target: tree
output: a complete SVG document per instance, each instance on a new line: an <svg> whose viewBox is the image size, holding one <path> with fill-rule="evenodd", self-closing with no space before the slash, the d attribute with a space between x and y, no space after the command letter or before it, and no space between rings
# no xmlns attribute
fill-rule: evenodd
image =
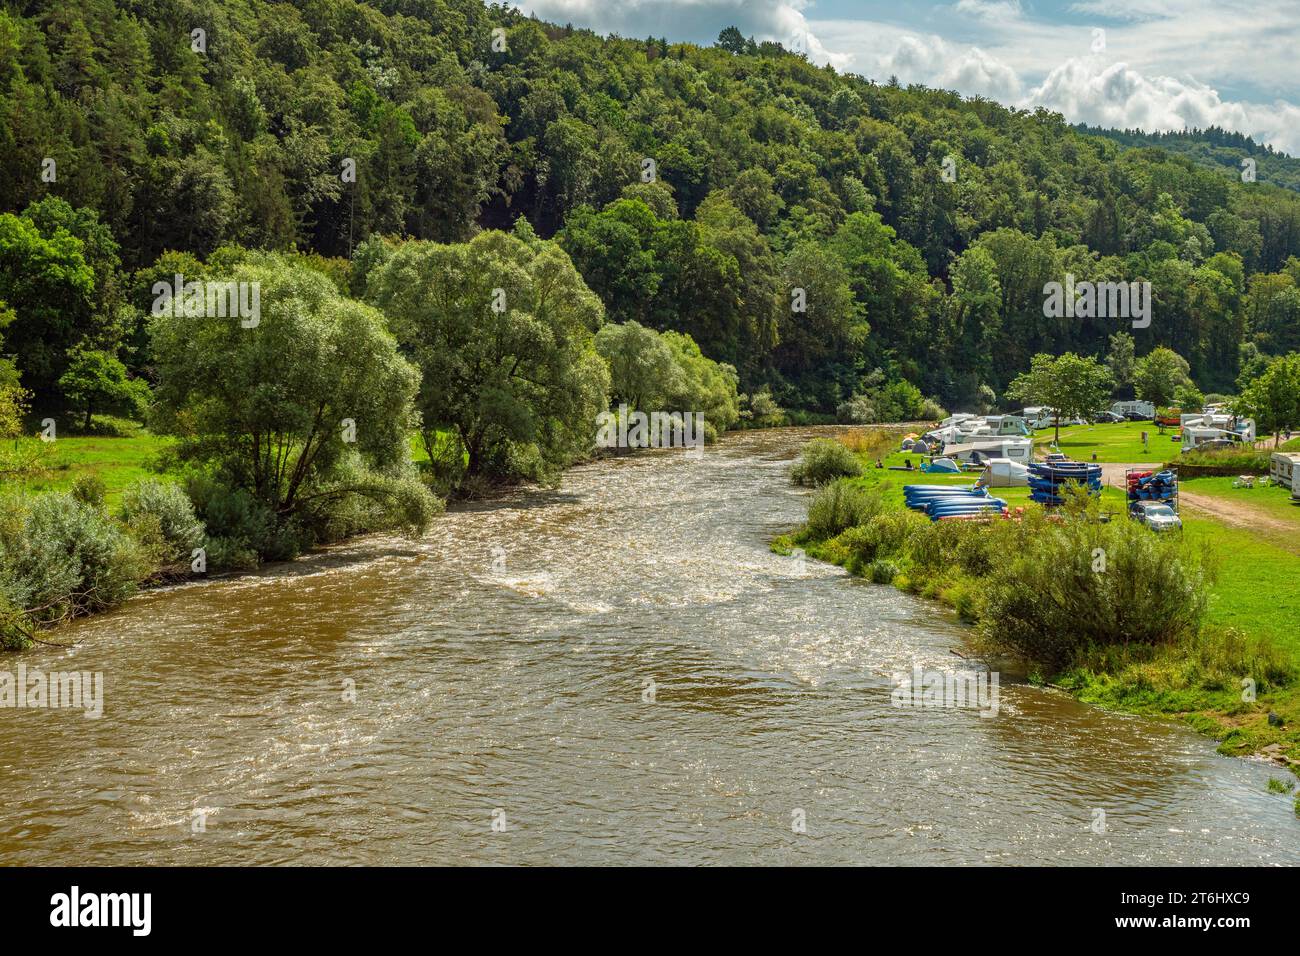
<svg viewBox="0 0 1300 956"><path fill-rule="evenodd" d="M968 373L973 381L986 383L993 375L992 358L1000 332L1002 295L996 272L996 264L988 251L982 247L969 248L956 260L951 271L952 294L947 303L951 327L948 332L949 340L954 351L953 362L956 371ZM984 384L976 386L976 390L990 387Z"/></svg>
<svg viewBox="0 0 1300 956"><path fill-rule="evenodd" d="M716 46L734 55L739 55L746 52L746 41L742 33L736 26L732 25L724 28L718 35Z"/></svg>
<svg viewBox="0 0 1300 956"><path fill-rule="evenodd" d="M1138 398L1148 401L1158 407L1168 406L1174 400L1179 387L1192 384L1189 374L1190 367L1187 361L1170 349L1160 346L1136 362L1134 369L1134 382Z"/></svg>
<svg viewBox="0 0 1300 956"><path fill-rule="evenodd" d="M775 360L778 370L821 394L812 400L824 407L835 408L836 365L841 366L838 377L852 379L852 356L865 342L869 328L853 295L848 271L837 256L814 243L809 242L800 245L787 256L783 266L781 323L778 329L780 341L775 353Z"/></svg>
<svg viewBox="0 0 1300 956"><path fill-rule="evenodd" d="M379 311L342 296L326 276L273 254L252 253L222 278L254 284L261 292L258 325L246 328L237 318L154 316L151 331L159 378L152 428L179 438L179 456L205 469L223 484L252 493L280 527L293 522L314 528L328 526L331 513L359 497L380 509L384 526L423 530L435 511L435 500L413 475L407 438L414 421L413 404L420 376L399 353Z"/></svg>
<svg viewBox="0 0 1300 956"><path fill-rule="evenodd" d="M1116 390L1121 391L1132 385L1135 368L1135 341L1132 335L1124 332L1116 332L1109 337L1109 350L1106 357L1105 363L1111 372L1114 379Z"/></svg>
<svg viewBox="0 0 1300 956"><path fill-rule="evenodd" d="M468 457L467 475L503 478L547 478L594 445L596 415L607 407L608 371L594 347L594 334L603 322L603 308L561 248L554 242L538 240L523 219L515 234L487 230L467 244L443 245L417 240L399 246L368 280L368 298L387 313L400 340L410 349L423 374L418 403L428 444L435 429L454 429Z"/></svg>
<svg viewBox="0 0 1300 956"><path fill-rule="evenodd" d="M668 393L667 408L687 412L696 412L703 415L710 440L718 434L732 427L740 418L737 372L732 366L712 361L703 355L698 345L687 334L668 331L662 335L680 371L675 378L676 389Z"/></svg>
<svg viewBox="0 0 1300 956"><path fill-rule="evenodd" d="M57 382L66 365L68 350L94 332L91 308L94 291L94 273L83 257L83 242L60 228L47 239L30 220L7 213L0 216L0 298L9 303L16 316L6 331L6 346L13 351L24 376L24 385L40 403L58 403Z"/></svg>
<svg viewBox="0 0 1300 956"><path fill-rule="evenodd" d="M89 432L94 411L140 415L144 413L150 398L149 388L143 380L129 378L125 366L113 355L105 351L79 348L70 351L68 368L60 378L59 385L67 401L74 410L84 413L83 428Z"/></svg>
<svg viewBox="0 0 1300 956"><path fill-rule="evenodd" d="M1292 353L1273 362L1261 376L1252 382L1233 405L1234 413L1255 418L1257 425L1262 431L1275 431L1275 448L1280 440L1280 430L1300 427L1300 353Z"/></svg>
<svg viewBox="0 0 1300 956"><path fill-rule="evenodd" d="M1058 357L1042 353L1033 356L1029 371L1016 377L1007 390L1007 397L1027 403L1035 403L1049 406L1055 411L1055 441L1059 441L1060 418L1093 416L1106 405L1114 386L1111 372L1091 357L1084 357L1068 352Z"/></svg>
<svg viewBox="0 0 1300 956"><path fill-rule="evenodd" d="M609 366L611 402L627 404L633 410L665 410L667 396L682 391L683 383L676 381L682 374L673 352L660 334L635 322L609 324L600 329L595 338L595 348Z"/></svg>
<svg viewBox="0 0 1300 956"><path fill-rule="evenodd" d="M1194 384L1188 383L1179 386L1175 391L1174 402L1182 411L1193 412L1202 410L1205 403L1205 396Z"/></svg>

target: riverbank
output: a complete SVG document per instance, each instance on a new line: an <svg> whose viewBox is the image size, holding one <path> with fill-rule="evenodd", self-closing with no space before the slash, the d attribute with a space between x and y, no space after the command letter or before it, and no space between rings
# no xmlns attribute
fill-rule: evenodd
<svg viewBox="0 0 1300 956"><path fill-rule="evenodd" d="M1135 646L1088 650L1058 669L1039 671L1032 679L1066 690L1082 701L1129 713L1177 718L1220 741L1220 752L1238 756L1259 755L1296 771L1300 765L1300 637L1294 626L1300 618L1300 598L1292 584L1300 573L1300 555L1254 530L1225 525L1207 514L1188 511L1180 547L1190 554L1204 554L1213 571L1199 627L1173 644L1154 648ZM970 635L977 646L989 571L979 542L958 540L967 529L954 530L942 553L919 556L909 552L908 531L930 523L905 511L902 486L911 483L969 485L975 475L919 474L888 470L916 456L857 450L863 473L846 483L879 500L895 532L831 527L820 531L808 525L774 539L773 549L788 554L800 547L808 556L839 565L857 575L944 603L975 628ZM1035 521L1043 509L1029 501L1028 488L997 488L994 493ZM1115 517L1125 514L1125 495L1111 485L1101 492L1099 508Z"/></svg>

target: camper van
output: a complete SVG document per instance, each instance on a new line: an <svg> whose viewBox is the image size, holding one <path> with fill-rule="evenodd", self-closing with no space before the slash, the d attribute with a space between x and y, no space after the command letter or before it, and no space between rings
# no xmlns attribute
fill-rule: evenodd
<svg viewBox="0 0 1300 956"><path fill-rule="evenodd" d="M1138 418L1144 420L1153 420L1156 410L1153 403L1140 400L1132 400L1130 401L1118 401L1112 404L1110 411L1129 419Z"/></svg>
<svg viewBox="0 0 1300 956"><path fill-rule="evenodd" d="M1294 492L1300 489L1300 481L1296 481L1300 476L1300 453L1292 452L1274 452L1271 457L1270 464L1270 476L1274 482L1292 490L1295 498Z"/></svg>

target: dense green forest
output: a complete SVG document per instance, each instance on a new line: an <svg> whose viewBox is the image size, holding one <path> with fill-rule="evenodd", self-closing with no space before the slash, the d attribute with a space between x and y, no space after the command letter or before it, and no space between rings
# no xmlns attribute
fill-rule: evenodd
<svg viewBox="0 0 1300 956"><path fill-rule="evenodd" d="M1012 110L983 99L840 74L728 28L713 47L597 36L470 0L230 0L89 0L76 4L33 0L0 10L0 298L6 302L4 340L37 414L72 406L91 413L81 382L113 381L100 399L129 407L132 381L158 378L146 328L152 282L173 272L200 273L206 260L232 247L296 253L358 297L366 292L353 255L374 235L459 243L526 218L532 235L557 241L604 306L604 319L688 334L704 355L735 367L741 391L791 410L883 419L922 412L922 395L957 408L998 398L1039 352L1104 356L1124 319L1043 316L1044 285L1061 279L1150 281L1155 303L1150 328L1132 330L1138 358L1161 345L1182 355L1201 390L1233 391L1240 374L1300 345L1300 195L1262 181L1245 184L1166 148L1134 148L1071 128L1058 113Z"/></svg>
<svg viewBox="0 0 1300 956"><path fill-rule="evenodd" d="M1254 175L1257 181L1280 185L1300 192L1300 160L1278 151L1266 144L1257 143L1252 137L1216 126L1198 129L1149 133L1138 129L1117 130L1079 124L1074 128L1086 134L1104 136L1129 147L1159 146L1167 151L1184 156L1233 178ZM1243 162L1247 159L1253 160L1253 167Z"/></svg>

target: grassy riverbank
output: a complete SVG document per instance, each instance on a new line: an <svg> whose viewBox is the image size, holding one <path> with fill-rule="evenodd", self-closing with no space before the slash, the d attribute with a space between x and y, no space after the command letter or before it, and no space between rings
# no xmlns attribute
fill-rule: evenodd
<svg viewBox="0 0 1300 956"><path fill-rule="evenodd" d="M926 518L907 512L902 501L904 484L971 484L975 474L945 475L889 470L911 459L858 436L856 454L862 472L840 486L860 491L866 521L844 508L849 517L826 524L824 502L810 509L810 523L772 543L781 554L801 547L809 556L841 565L850 572L946 603L973 626L972 643L978 652L1006 652L988 639L990 604L1005 612L1006 596L997 589L1010 581L1018 551L1043 547L1045 538L1072 533L1076 551L1053 556L1060 562L1059 575L1025 566L1023 590L1042 603L1071 599L1071 593L1048 594L1062 581L1078 582L1084 590L1103 578L1089 573L1082 543L1091 534L1107 536L1106 547L1121 549L1161 548L1161 563L1187 561L1189 569L1204 566L1203 609L1189 627L1153 643L1104 644L1083 640L1058 664L1032 666L1031 679L1056 685L1091 703L1135 713L1177 717L1221 741L1221 752L1235 755L1261 753L1300 769L1300 595L1293 583L1300 578L1300 556L1258 531L1228 525L1199 514L1184 514L1185 532L1176 540L1162 540L1123 519L1126 498L1116 486L1104 489L1094 512L1111 512L1111 525L1084 522L1076 533L1064 531L1065 525L1043 524L1043 508L1030 502L1028 488L999 488L992 491L1022 513L1022 521L933 526ZM1119 461L1133 449L1113 440L1100 454ZM1127 591L1111 578L1098 591L1099 601ZM1130 426L1110 426L1119 438ZM888 448L896 447L898 433L888 435ZM1227 494L1216 482L1206 492ZM1139 560L1134 569L1140 578L1146 565ZM1093 614L1084 602L1079 618Z"/></svg>
<svg viewBox="0 0 1300 956"><path fill-rule="evenodd" d="M140 428L135 434L126 437L78 436L61 437L43 447L42 470L20 483L23 489L32 493L69 490L81 478L97 478L104 483L106 504L116 506L124 489L142 479L157 476L157 466L172 442ZM23 439L35 448L38 439Z"/></svg>

